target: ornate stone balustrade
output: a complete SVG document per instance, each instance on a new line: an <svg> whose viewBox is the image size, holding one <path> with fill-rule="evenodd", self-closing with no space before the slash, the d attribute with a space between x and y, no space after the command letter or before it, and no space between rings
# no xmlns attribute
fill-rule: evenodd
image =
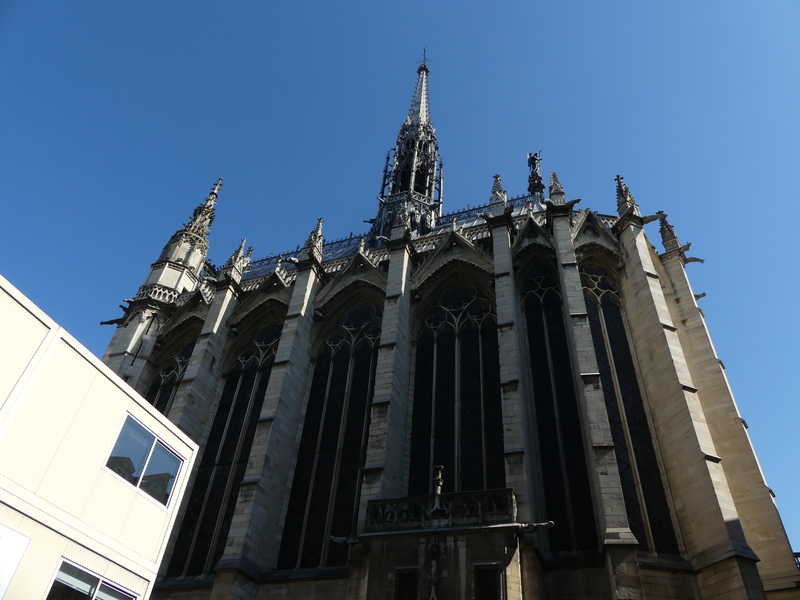
<svg viewBox="0 0 800 600"><path fill-rule="evenodd" d="M512 488L502 489L451 493L447 494L412 497L373 500L368 503L365 533L375 533L456 527L482 526L516 522L516 509L515 498Z"/></svg>
<svg viewBox="0 0 800 600"><path fill-rule="evenodd" d="M177 290L158 284L150 284L152 285L142 286L137 293L135 300L140 300L149 298L166 303L174 303L179 294Z"/></svg>

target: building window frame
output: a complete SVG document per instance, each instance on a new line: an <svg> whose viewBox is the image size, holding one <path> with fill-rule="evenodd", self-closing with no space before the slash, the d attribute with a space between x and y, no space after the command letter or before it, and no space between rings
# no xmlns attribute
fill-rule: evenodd
<svg viewBox="0 0 800 600"><path fill-rule="evenodd" d="M122 422L114 439L114 443L108 454L108 458L103 467L107 471L126 484L134 488L142 495L163 509L169 509L174 496L172 492L181 476L186 458L179 453L143 423L127 411L126 417ZM145 434L153 438L146 453L144 461L139 469L135 469L133 473L140 469L140 474L135 478L135 482L124 476L112 466L108 466L112 459L118 457L111 456L129 425L143 429ZM177 467L170 481L166 487L167 498L164 502L150 492L146 486L151 482L145 481L154 454L159 448L167 459L172 458L177 459Z"/></svg>
<svg viewBox="0 0 800 600"><path fill-rule="evenodd" d="M58 567L51 578L51 582L44 600L51 600L51 594L60 574L65 565L97 580L96 586L90 595L85 595L86 600L93 600L103 598L103 596L97 596L102 592L106 592L105 598L116 600L137 600L140 596L136 593L77 563L62 556ZM110 592L117 595L117 598L109 597L107 593ZM100 589L105 586L105 590Z"/></svg>

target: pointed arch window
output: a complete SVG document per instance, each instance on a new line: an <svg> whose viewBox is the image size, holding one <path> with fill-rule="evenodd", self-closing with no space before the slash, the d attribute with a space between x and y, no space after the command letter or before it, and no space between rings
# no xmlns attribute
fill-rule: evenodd
<svg viewBox="0 0 800 600"><path fill-rule="evenodd" d="M437 305L425 315L421 332L416 341L415 375L409 474L409 496L430 494L435 464L444 466L444 492L505 488L503 433L500 387L499 358L496 319L492 303L473 286L459 283L451 287L439 296Z"/></svg>
<svg viewBox="0 0 800 600"><path fill-rule="evenodd" d="M551 552L570 552L595 549L597 545L597 531L586 462L586 455L567 339L558 277L547 265L538 264L531 267L521 282L529 350L545 509L545 519L554 521L558 525L548 531Z"/></svg>
<svg viewBox="0 0 800 600"><path fill-rule="evenodd" d="M348 557L347 539L353 534L358 507L361 477L367 438L369 404L372 397L381 323L381 312L373 305L361 303L349 310L341 321L327 337L316 357L306 412L278 560L278 569L287 569L344 565Z"/></svg>
<svg viewBox="0 0 800 600"><path fill-rule="evenodd" d="M581 270L581 278L594 347L618 465L629 524L640 545L662 553L675 554L679 551L648 421L625 328L623 311L617 283L601 268L588 263Z"/></svg>
<svg viewBox="0 0 800 600"><path fill-rule="evenodd" d="M179 384L183 379L196 342L194 339L181 345L176 353L172 355L154 378L145 398L158 410L163 414L167 414L172 404Z"/></svg>
<svg viewBox="0 0 800 600"><path fill-rule="evenodd" d="M238 495L239 485L243 478L255 434L257 420L261 410L282 329L282 322L275 320L262 327L254 339L239 354L226 378L205 448L198 469L167 572L167 577L198 576L210 573L223 554Z"/></svg>

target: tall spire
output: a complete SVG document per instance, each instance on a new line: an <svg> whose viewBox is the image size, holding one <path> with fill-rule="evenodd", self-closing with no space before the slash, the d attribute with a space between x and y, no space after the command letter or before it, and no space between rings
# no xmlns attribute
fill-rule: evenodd
<svg viewBox="0 0 800 600"><path fill-rule="evenodd" d="M208 235L208 230L215 217L215 207L218 195L221 188L223 179L219 178L208 195L203 203L196 207L190 220L184 227L187 231L204 236Z"/></svg>
<svg viewBox="0 0 800 600"><path fill-rule="evenodd" d="M429 112L428 85L429 68L425 51L422 62L417 70L417 81L410 109L401 127L394 150L390 152L385 166L378 213L372 232L373 243L378 236L389 237L401 203L409 217L411 230L417 233L424 233L434 227L441 213L442 166L438 153L438 145Z"/></svg>
<svg viewBox="0 0 800 600"><path fill-rule="evenodd" d="M406 119L406 123L416 126L423 125L431 123L429 109L428 86L428 79L429 69L426 63L426 57L417 70L418 78L409 113Z"/></svg>

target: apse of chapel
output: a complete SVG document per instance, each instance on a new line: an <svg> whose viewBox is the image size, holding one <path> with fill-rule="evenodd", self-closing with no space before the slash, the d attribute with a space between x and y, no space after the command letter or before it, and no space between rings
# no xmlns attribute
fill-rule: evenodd
<svg viewBox="0 0 800 600"><path fill-rule="evenodd" d="M359 250L340 271L339 270L315 298L315 307L320 310L347 288L351 287L354 282L361 282L373 286L383 292L387 283L387 278L382 269L372 262L369 257Z"/></svg>

